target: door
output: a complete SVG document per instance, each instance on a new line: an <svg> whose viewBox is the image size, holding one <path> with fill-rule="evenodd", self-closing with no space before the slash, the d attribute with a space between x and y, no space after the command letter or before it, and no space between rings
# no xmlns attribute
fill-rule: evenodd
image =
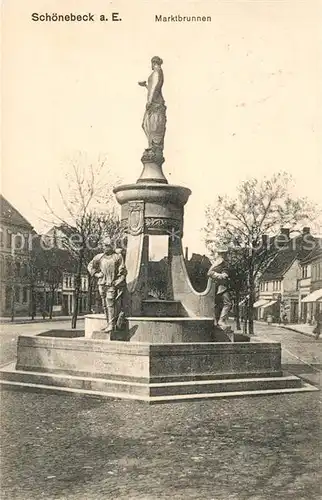
<svg viewBox="0 0 322 500"><path fill-rule="evenodd" d="M62 300L62 311L64 315L68 315L69 314L68 301L68 295L63 295Z"/></svg>

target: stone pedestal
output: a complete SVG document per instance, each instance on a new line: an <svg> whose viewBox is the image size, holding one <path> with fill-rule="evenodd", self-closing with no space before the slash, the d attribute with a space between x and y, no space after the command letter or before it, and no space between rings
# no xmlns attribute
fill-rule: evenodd
<svg viewBox="0 0 322 500"><path fill-rule="evenodd" d="M157 164L152 161L148 161L150 162L144 162L143 165L143 169L139 178L137 181L137 183L155 182L168 184L168 182L162 171L162 166Z"/></svg>
<svg viewBox="0 0 322 500"><path fill-rule="evenodd" d="M210 280L204 292L200 293L194 290L189 278L186 268L183 253L182 244L184 213L184 207L191 193L188 188L159 182L147 182L141 177L136 184L120 186L114 189L117 200L121 206L121 218L122 224L128 235L128 241L126 258L128 294L127 311L127 316L146 316L151 314L148 310L149 291L147 287L149 277L148 272L149 239L155 235L165 235L168 239L168 250L167 254L168 274L167 296L163 307L172 308L167 302L179 303L177 317L200 317L213 318L215 288ZM167 316L173 316L173 312Z"/></svg>
<svg viewBox="0 0 322 500"><path fill-rule="evenodd" d="M202 317L190 317L138 316L138 317L127 317L127 328L124 332L119 331L115 331L110 340L121 340L133 342L164 343L170 343L213 342L233 342L231 341L245 342L249 342L249 336L238 333L225 333L221 329L214 327L214 322L212 318ZM89 339L92 338L109 338L102 332L106 325L106 320L104 314L93 314L85 316L85 337ZM102 331L101 337L97 334Z"/></svg>
<svg viewBox="0 0 322 500"><path fill-rule="evenodd" d="M279 343L271 342L227 343L174 343L152 344L141 342L124 342L87 339L80 337L70 338L71 331L57 333L49 331L40 335L21 335L18 340L17 363L0 368L0 381L3 387L13 389L65 393L138 400L155 403L222 397L300 392L316 389L294 376L281 373L281 347Z"/></svg>

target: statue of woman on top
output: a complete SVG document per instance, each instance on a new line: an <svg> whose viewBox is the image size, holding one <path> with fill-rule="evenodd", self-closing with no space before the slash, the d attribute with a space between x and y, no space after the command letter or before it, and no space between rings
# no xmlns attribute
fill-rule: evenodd
<svg viewBox="0 0 322 500"><path fill-rule="evenodd" d="M147 100L145 114L144 114L142 126L148 140L148 148L145 152L145 155L149 158L159 163L164 161L163 157L164 139L166 127L166 108L164 99L162 93L162 88L164 80L163 71L161 67L163 62L161 58L155 55L151 60L152 72L149 77L147 82L143 81L139 82L139 85L147 88Z"/></svg>

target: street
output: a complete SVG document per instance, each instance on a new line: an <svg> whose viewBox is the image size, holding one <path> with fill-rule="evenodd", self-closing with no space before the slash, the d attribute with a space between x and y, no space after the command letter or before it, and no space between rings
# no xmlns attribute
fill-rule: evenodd
<svg viewBox="0 0 322 500"><path fill-rule="evenodd" d="M256 335L263 340L268 340L281 342L282 348L282 361L283 369L295 375L300 377L310 383L321 388L322 350L322 338L315 340L314 337L310 337L293 331L273 326L264 325L256 323L255 328Z"/></svg>
<svg viewBox="0 0 322 500"><path fill-rule="evenodd" d="M170 499L225 500L317 500L321 498L321 418L321 400L319 392L261 397L235 398L150 406L137 402L22 392L3 391L1 427L3 452L1 478L2 498L8 500L64 499L69 500L139 499L146 500ZM275 327L256 324L256 337L281 341L283 346L283 368L317 385L321 380L321 342L297 333ZM49 323L45 325L3 325L1 339L5 362L13 361L15 352L15 339L20 331L39 331L58 327ZM65 328L69 323L60 325Z"/></svg>
<svg viewBox="0 0 322 500"><path fill-rule="evenodd" d="M0 324L0 366L14 361L16 357L16 346L18 335L25 333L39 333L53 329L71 329L71 319L59 321L61 320L49 321L51 320L36 322L28 322L24 324L8 323ZM77 322L77 328L84 329L84 319L79 319Z"/></svg>

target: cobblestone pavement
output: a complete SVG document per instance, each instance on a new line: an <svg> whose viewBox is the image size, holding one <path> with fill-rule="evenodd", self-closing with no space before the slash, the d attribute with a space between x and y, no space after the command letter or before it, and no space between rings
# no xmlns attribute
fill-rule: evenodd
<svg viewBox="0 0 322 500"><path fill-rule="evenodd" d="M281 342L282 348L282 357L283 369L313 384L322 388L322 338L316 341L314 337L309 337L300 333L288 330L282 328L256 324L255 328L256 332L256 336L263 340L271 340Z"/></svg>
<svg viewBox="0 0 322 500"><path fill-rule="evenodd" d="M1 424L3 452L1 485L3 500L67 499L72 500L131 499L170 499L261 500L276 499L317 500L321 498L321 484L319 455L320 447L320 404L315 392L295 395L191 402L168 405L148 406L138 402L119 401L11 392L2 394L3 411Z"/></svg>
<svg viewBox="0 0 322 500"><path fill-rule="evenodd" d="M275 396L226 399L149 406L144 403L58 395L3 391L2 396L1 427L2 458L1 487L3 500L65 499L70 500L137 499L148 500L169 499L232 500L320 500L322 482L319 455L321 451L321 405L319 392ZM308 371L306 375L316 377L309 372L312 367L318 371L320 343L296 333L268 329L264 326L257 329L257 336L282 340L284 346L283 361L286 366Z"/></svg>

